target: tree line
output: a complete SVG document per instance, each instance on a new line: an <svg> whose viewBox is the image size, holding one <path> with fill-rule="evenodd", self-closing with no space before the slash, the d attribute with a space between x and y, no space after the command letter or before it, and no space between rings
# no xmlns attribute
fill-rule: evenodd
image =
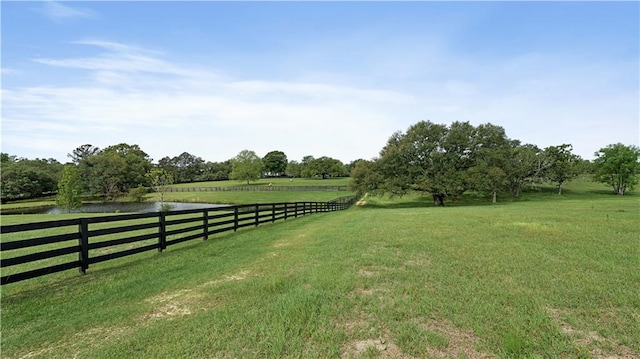
<svg viewBox="0 0 640 359"><path fill-rule="evenodd" d="M3 153L0 158L1 172L1 197L3 201L38 197L44 194L61 191L66 194L98 197L109 200L125 195L142 198L149 187L157 191L171 184L232 179L249 183L263 177L297 177L321 179L352 176L351 188L360 195L365 193L403 195L411 191L419 191L432 195L435 205L443 205L446 199L456 200L466 191L471 190L489 195L495 203L500 193L508 193L517 198L524 187L547 181L555 183L561 195L564 183L581 174L591 174L595 180L611 186L616 194L623 195L637 184L640 167L638 160L640 149L633 145L613 144L599 150L592 161L585 160L574 154L571 144L562 144L542 149L532 144L524 144L508 137L502 127L490 124L483 124L476 127L467 122L454 122L450 126L423 121L412 125L406 132L393 133L378 156L371 160L358 159L347 164L330 157L304 156L301 161L289 160L284 152L275 149L261 158L252 150L243 150L234 158L221 162L210 162L186 152L174 157L163 157L156 163L137 145L122 143L101 149L89 144L80 146L67 155L71 161L64 165L54 159L26 159Z"/></svg>
<svg viewBox="0 0 640 359"><path fill-rule="evenodd" d="M33 198L59 191L59 182L64 178L67 184L65 193L78 192L85 196L99 197L110 201L124 195L131 195L139 197L145 193L146 188L156 189L154 179L162 178L161 183L184 183L236 179L242 181L253 181L263 177L287 177L323 178L348 176L351 164L345 165L339 160L328 157L305 156L300 163L294 160L289 161L285 153L281 151L271 151L261 158L252 151L244 150L233 158L222 162L211 162L186 152L174 157L165 156L156 163L137 145L122 143L101 149L88 143L78 147L68 154L69 163L63 164L54 159L38 159L32 160L2 153L1 162L1 192L3 201ZM69 181L76 184L74 172L64 173L64 167L72 166L77 173L79 189L72 191L68 186Z"/></svg>
<svg viewBox="0 0 640 359"><path fill-rule="evenodd" d="M508 193L517 198L525 186L546 181L554 183L561 195L564 183L583 173L592 174L596 180L611 186L616 194L622 195L637 183L640 166L638 160L640 149L636 146L626 146L622 144L609 145L595 153L596 158L592 163L572 153L572 144L563 144L542 149L537 146L509 138L502 127L490 124L482 124L476 127L467 122L454 122L450 126L422 121L413 125L405 132L397 132L392 135L376 159L358 161L351 173L353 190L362 195L366 193L381 195L401 196L411 191L418 191L431 195L435 205L442 206L446 199L456 200L466 191L471 190L490 196L495 204L499 193Z"/></svg>

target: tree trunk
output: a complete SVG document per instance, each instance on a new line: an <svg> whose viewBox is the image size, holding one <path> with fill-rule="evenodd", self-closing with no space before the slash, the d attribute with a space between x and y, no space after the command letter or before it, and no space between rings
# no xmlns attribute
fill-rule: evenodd
<svg viewBox="0 0 640 359"><path fill-rule="evenodd" d="M497 191L493 191L493 196L492 203L496 203L497 201Z"/></svg>
<svg viewBox="0 0 640 359"><path fill-rule="evenodd" d="M435 207L436 206L444 206L444 197L442 194L432 193L432 195Z"/></svg>

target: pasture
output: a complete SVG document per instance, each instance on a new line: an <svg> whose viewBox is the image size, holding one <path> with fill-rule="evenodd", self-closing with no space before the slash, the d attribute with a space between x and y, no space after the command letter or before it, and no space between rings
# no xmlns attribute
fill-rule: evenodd
<svg viewBox="0 0 640 359"><path fill-rule="evenodd" d="M491 358L495 357L632 358L640 356L640 201L636 191L625 197L611 196L605 187L582 180L567 185L564 196L553 195L553 187L526 193L520 201L505 200L493 206L485 198L469 197L441 208L432 207L430 198L415 195L397 199L366 197L361 205L346 211L320 214L183 244L164 253L147 253L93 267L87 275L72 273L2 286L2 356L6 358L132 357L383 358ZM3 216L3 221L43 220L39 216Z"/></svg>

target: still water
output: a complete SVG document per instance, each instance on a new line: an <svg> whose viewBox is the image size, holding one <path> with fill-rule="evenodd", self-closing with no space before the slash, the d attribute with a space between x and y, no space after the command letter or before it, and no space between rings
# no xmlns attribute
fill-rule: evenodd
<svg viewBox="0 0 640 359"><path fill-rule="evenodd" d="M158 212L161 206L161 202L142 202L138 203L130 202L109 202L105 203L96 203L84 204L78 209L72 210L71 213L112 213L116 212L121 213L146 212ZM2 214L54 214L67 213L67 211L55 206L45 206L47 207L28 208L2 211ZM228 205L214 204L192 203L166 202L163 204L171 206L170 210L177 210L198 209L219 207L223 207Z"/></svg>

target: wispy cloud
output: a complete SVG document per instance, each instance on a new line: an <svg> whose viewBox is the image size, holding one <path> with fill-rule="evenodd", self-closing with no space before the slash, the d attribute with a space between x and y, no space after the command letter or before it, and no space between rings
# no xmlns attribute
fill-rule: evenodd
<svg viewBox="0 0 640 359"><path fill-rule="evenodd" d="M67 21L73 19L82 18L87 19L94 18L98 15L95 12L89 9L61 4L61 3L53 1L46 1L36 10L43 14L52 21L59 22Z"/></svg>
<svg viewBox="0 0 640 359"><path fill-rule="evenodd" d="M393 131L394 116L387 108L414 102L414 97L398 92L323 83L250 80L233 79L211 70L166 61L156 52L114 42L84 41L80 44L96 47L106 51L92 57L59 59L40 58L33 60L41 64L84 71L84 86L31 87L4 91L3 141L10 146L41 146L28 139L39 133L48 133L48 145L57 142L50 150L60 158L82 143L91 143L101 147L125 141L138 144L156 159L186 151L207 158L222 160L230 158L246 147L263 154L274 149L285 150L293 160L308 154L319 156L326 155L347 160L377 152L388 134ZM366 127L366 136L374 136L378 141L365 143L352 137ZM69 142L72 133L77 143Z"/></svg>
<svg viewBox="0 0 640 359"><path fill-rule="evenodd" d="M99 49L99 54L80 58L40 58L33 61L43 65L77 70L77 77L70 86L36 86L3 90L3 147L25 150L21 153L47 153L37 157L53 157L64 160L65 155L81 144L88 143L101 147L123 142L139 145L156 160L186 151L209 160L221 161L233 157L241 150L248 148L262 155L272 150L282 150L292 159L301 159L304 155L331 156L346 161L375 156L391 134L421 120L438 122L467 121L477 124L490 122L504 127L510 137L543 146L572 143L577 153L588 158L599 148L614 142L637 143L638 88L623 76L637 64L630 63L584 64L574 59L559 59L545 54L526 54L492 63L477 63L446 55L432 61L431 73L442 71L443 75L429 81L419 81L401 90L357 85L331 80L295 81L236 78L209 68L171 61L161 52L115 42L91 40L75 43ZM444 70L450 62L460 67L459 71Z"/></svg>

